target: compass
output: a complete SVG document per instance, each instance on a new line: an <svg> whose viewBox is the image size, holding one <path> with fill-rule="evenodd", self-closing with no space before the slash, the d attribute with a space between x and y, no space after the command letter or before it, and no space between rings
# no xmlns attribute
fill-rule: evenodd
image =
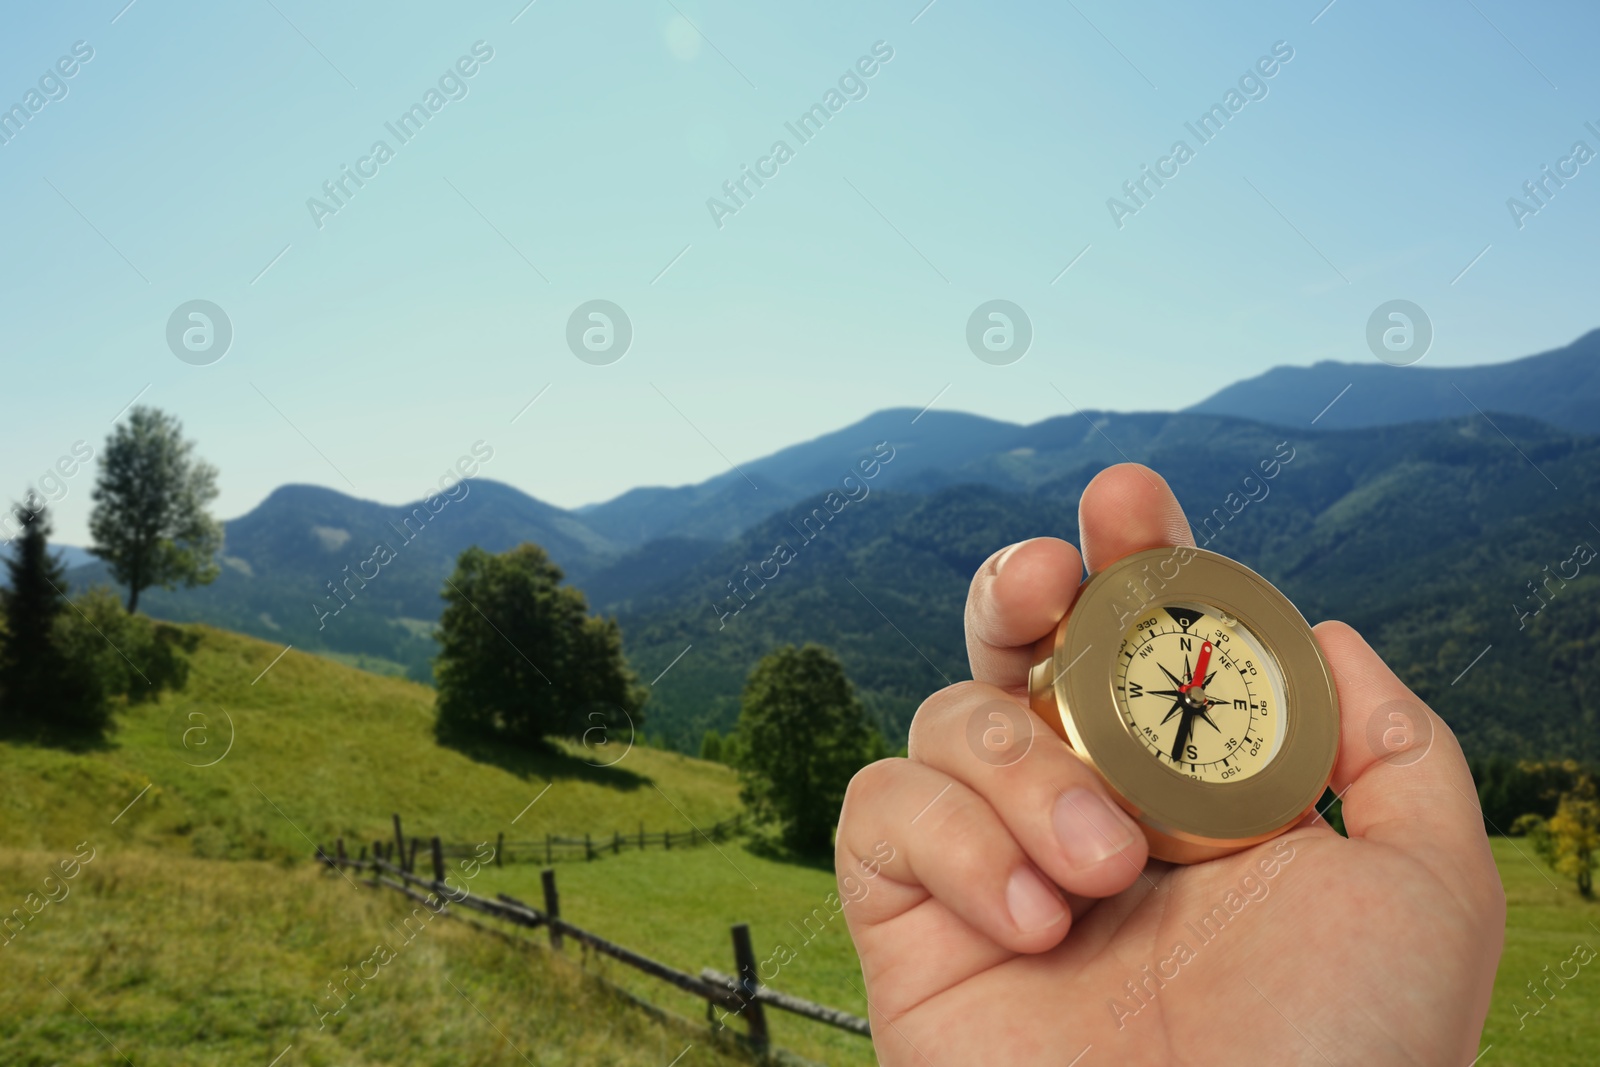
<svg viewBox="0 0 1600 1067"><path fill-rule="evenodd" d="M1137 552L1094 574L1080 588L1071 612L1057 627L1030 674L1030 705L1103 779L1113 797L1143 827L1153 857L1183 864L1214 858L1263 842L1290 828L1311 812L1329 783L1338 749L1339 711L1333 678L1309 625L1284 595L1251 569L1214 552L1183 546Z"/></svg>

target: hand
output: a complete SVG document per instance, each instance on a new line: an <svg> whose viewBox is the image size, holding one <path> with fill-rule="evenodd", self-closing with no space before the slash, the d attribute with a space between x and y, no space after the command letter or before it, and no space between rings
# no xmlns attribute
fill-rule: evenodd
<svg viewBox="0 0 1600 1067"><path fill-rule="evenodd" d="M835 852L841 899L862 964L877 1055L885 1065L1134 1065L1435 1064L1464 1067L1475 1057L1503 941L1505 903L1465 761L1449 727L1423 706L1351 628L1329 621L1314 631L1335 674L1343 723L1332 787L1343 796L1347 840L1314 815L1270 843L1192 867L1147 861L1146 840L1069 747L1029 711L1033 740L1022 758L1001 767L977 758L966 742L969 718L997 699L1026 708L1026 677L1037 647L1072 603L1085 559L1094 571L1146 547L1193 543L1183 514L1167 485L1146 468L1125 464L1103 472L1085 489L1079 509L1084 555L1065 542L1045 537L1010 546L986 562L973 579L965 616L973 679L938 692L920 706L910 730L909 758L879 761L855 775L843 805ZM1370 751L1366 725L1381 706L1404 699L1432 719L1432 749L1409 765Z"/></svg>

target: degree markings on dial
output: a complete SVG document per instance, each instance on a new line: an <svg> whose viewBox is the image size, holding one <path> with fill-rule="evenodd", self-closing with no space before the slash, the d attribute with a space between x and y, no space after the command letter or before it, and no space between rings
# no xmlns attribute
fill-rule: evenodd
<svg viewBox="0 0 1600 1067"><path fill-rule="evenodd" d="M1242 739L1227 747L1225 755L1213 760L1197 761L1174 759L1155 738L1149 727L1142 726L1135 719L1127 700L1145 693L1143 685L1129 681L1127 675L1138 651L1150 645L1157 638L1176 636L1193 640L1200 632L1192 627L1203 615L1188 609L1180 609L1184 617L1180 618L1171 607L1165 609L1179 625L1162 628L1158 624L1139 632L1137 642L1129 649L1130 639L1123 640L1123 661L1119 663L1117 679L1124 696L1121 710L1125 722L1153 754L1180 770L1187 764L1189 771L1198 774L1202 767L1232 767L1232 760L1252 742L1260 742L1253 732L1257 711L1264 720L1267 716L1238 662L1225 648L1213 647L1223 667L1244 687L1246 700L1242 702L1231 699L1212 706L1239 711L1239 703L1246 703L1248 708ZM1202 684L1210 685L1219 672L1212 669ZM1170 680L1170 674L1158 660L1157 665ZM1221 729L1212 724L1220 735ZM1134 691L1129 693L1130 684Z"/></svg>

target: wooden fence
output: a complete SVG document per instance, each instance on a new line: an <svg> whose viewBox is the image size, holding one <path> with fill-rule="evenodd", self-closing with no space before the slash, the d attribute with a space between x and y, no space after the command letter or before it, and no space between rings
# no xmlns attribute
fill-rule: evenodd
<svg viewBox="0 0 1600 1067"><path fill-rule="evenodd" d="M542 839L506 840L503 833L497 834L494 861L497 866L509 862L540 862L548 866L558 861L582 859L588 861L629 850L664 849L695 847L704 842L721 842L742 832L743 814L718 822L704 830L696 828L685 831L646 831L642 822L636 832L613 831L610 835L586 833L582 836L547 834ZM394 815L394 841L373 843L373 855L411 871L415 870L415 856L423 841L417 837L405 838L399 816ZM444 843L442 847L447 858L462 858L475 856L477 845ZM365 845L359 858L366 858Z"/></svg>
<svg viewBox="0 0 1600 1067"><path fill-rule="evenodd" d="M446 847L437 836L430 839L431 879L420 877L414 871L415 845L403 865L385 857L394 851L394 843L373 842L372 857L350 858L340 837L332 855L318 845L317 858L331 867L371 871L370 885L391 888L442 913L454 904L529 929L545 928L552 951L561 951L567 938L706 1001L708 1020L720 1024L715 1008L741 1018L747 1028L747 1040L752 1049L764 1055L771 1049L765 1010L768 1006L870 1038L869 1021L846 1012L779 992L761 984L748 924L734 924L730 929L734 963L732 975L704 967L698 976L672 967L561 920L555 869L546 867L541 873L543 908L536 908L503 893L493 900L448 885L445 881ZM404 838L399 836L399 816L395 816L397 839L404 854ZM435 907L428 894L437 898L439 905Z"/></svg>

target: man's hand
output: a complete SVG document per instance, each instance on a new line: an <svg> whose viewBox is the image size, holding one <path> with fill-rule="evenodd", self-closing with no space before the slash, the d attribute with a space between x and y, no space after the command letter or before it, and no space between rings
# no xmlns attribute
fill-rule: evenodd
<svg viewBox="0 0 1600 1067"><path fill-rule="evenodd" d="M1036 647L1071 606L1086 560L1095 571L1139 549L1193 543L1182 511L1164 481L1143 466L1123 465L1104 471L1086 489L1079 508L1083 553L1061 540L1041 538L1010 546L988 560L973 579L965 616L973 680L935 693L918 710L910 731L909 758L879 761L855 775L845 800L836 844L836 872L854 883L893 849L870 893L844 909L863 966L876 1051L885 1065L1132 1065L1435 1064L1464 1067L1476 1054L1503 940L1505 904L1467 768L1456 740L1349 626L1324 622L1315 632L1335 675L1344 722L1332 787L1343 797L1347 840L1316 816L1273 841L1226 858L1189 866L1147 862L1146 841L1085 764L1027 708L1027 675ZM1001 767L978 758L966 743L968 719L995 700L1014 700L1033 729L1031 744L1022 758ZM1387 759L1366 744L1368 721L1383 705L1399 699L1432 719L1432 747L1416 762Z"/></svg>

